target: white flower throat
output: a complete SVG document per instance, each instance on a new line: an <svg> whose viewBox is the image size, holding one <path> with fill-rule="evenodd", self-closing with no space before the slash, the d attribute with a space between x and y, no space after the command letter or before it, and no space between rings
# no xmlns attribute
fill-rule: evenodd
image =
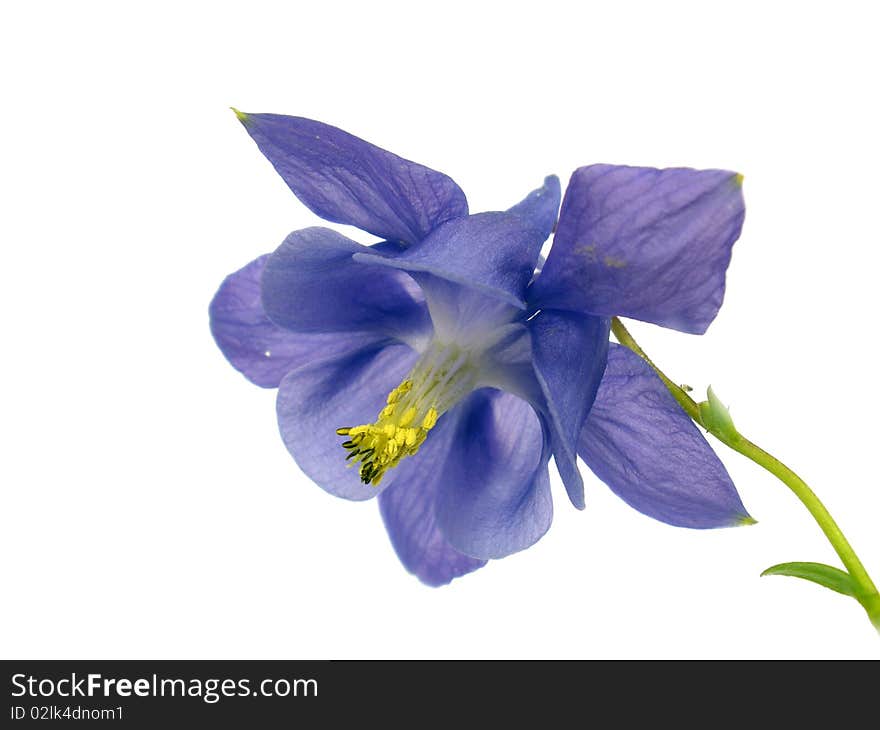
<svg viewBox="0 0 880 730"><path fill-rule="evenodd" d="M437 422L438 418L473 390L477 382L479 368L473 351L454 344L447 344L434 341L424 353L404 380L388 394L386 405L379 413L375 423L337 429L336 434L348 437L342 445L349 453L345 459L359 465L360 480L366 484L378 485L387 471L396 466L403 458L414 455Z"/></svg>

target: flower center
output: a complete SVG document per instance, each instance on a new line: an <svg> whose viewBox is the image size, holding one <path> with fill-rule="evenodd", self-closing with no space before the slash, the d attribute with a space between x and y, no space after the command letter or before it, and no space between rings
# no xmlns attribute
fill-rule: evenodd
<svg viewBox="0 0 880 730"><path fill-rule="evenodd" d="M346 458L353 465L359 463L360 480L365 484L379 485L386 471L396 466L404 458L415 454L441 416L472 390L477 380L478 371L470 352L456 345L433 342L403 381L388 394L386 404L374 423L337 429L336 434L348 437L341 445L349 452Z"/></svg>

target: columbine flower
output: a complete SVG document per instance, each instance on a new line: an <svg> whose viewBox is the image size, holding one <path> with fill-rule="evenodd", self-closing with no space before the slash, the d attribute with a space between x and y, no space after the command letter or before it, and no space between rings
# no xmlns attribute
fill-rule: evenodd
<svg viewBox="0 0 880 730"><path fill-rule="evenodd" d="M577 169L566 192L552 248L542 271L536 274L541 246L556 225L561 186L555 176L507 211L469 215L465 195L448 176L403 159L333 127L310 120L276 115L237 113L247 131L299 199L325 220L356 226L384 240L368 247L324 227L292 232L275 252L257 259L225 279L210 307L212 333L227 359L257 386L278 387L277 412L283 442L303 471L328 492L354 501L378 497L382 516L400 560L425 583L438 585L533 544L550 526L552 515L548 462L551 454L573 505L585 506L578 454L604 482L637 510L671 524L705 529L750 521L721 462L649 367L627 349L608 343L610 316L624 315L691 332L704 332L721 305L726 267L744 215L739 177L726 171L662 170L598 165Z"/></svg>

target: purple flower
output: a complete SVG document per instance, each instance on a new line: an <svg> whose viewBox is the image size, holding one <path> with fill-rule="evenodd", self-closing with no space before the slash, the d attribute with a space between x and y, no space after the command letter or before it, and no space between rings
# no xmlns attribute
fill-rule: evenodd
<svg viewBox="0 0 880 730"><path fill-rule="evenodd" d="M577 455L624 500L647 515L674 525L702 528L740 524L749 518L723 465L650 368L629 350L608 342L610 316L624 315L691 332L704 332L720 306L731 248L740 231L744 211L739 177L726 171L663 170L595 165L574 172L557 222L561 186L554 176L508 211L470 214L463 191L446 175L403 159L333 127L303 118L237 113L243 125L297 197L323 219L360 228L384 239L371 247L319 226L292 232L275 252L258 258L224 280L210 307L212 335L231 364L257 385L278 389L277 413L282 439L303 472L329 493L352 500L378 499L387 530L403 565L426 583L436 586L535 543L551 525L552 513L548 465L551 454L573 505L585 506ZM554 243L542 271L536 275L540 250L556 224Z"/></svg>

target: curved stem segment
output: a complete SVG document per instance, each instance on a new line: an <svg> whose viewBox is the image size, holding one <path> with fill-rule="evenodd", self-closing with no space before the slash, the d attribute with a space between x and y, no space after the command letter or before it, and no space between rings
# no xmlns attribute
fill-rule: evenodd
<svg viewBox="0 0 880 730"><path fill-rule="evenodd" d="M627 347L645 360L655 371L687 414L698 424L702 426L728 446L764 468L783 482L805 506L821 529L841 560L850 576L858 587L857 599L865 609L875 627L880 631L880 594L865 568L841 530L821 501L808 485L793 471L784 464L733 429L719 428L704 418L699 404L682 388L664 374L651 360L633 338L621 321L615 317L612 321L612 330L620 344Z"/></svg>

